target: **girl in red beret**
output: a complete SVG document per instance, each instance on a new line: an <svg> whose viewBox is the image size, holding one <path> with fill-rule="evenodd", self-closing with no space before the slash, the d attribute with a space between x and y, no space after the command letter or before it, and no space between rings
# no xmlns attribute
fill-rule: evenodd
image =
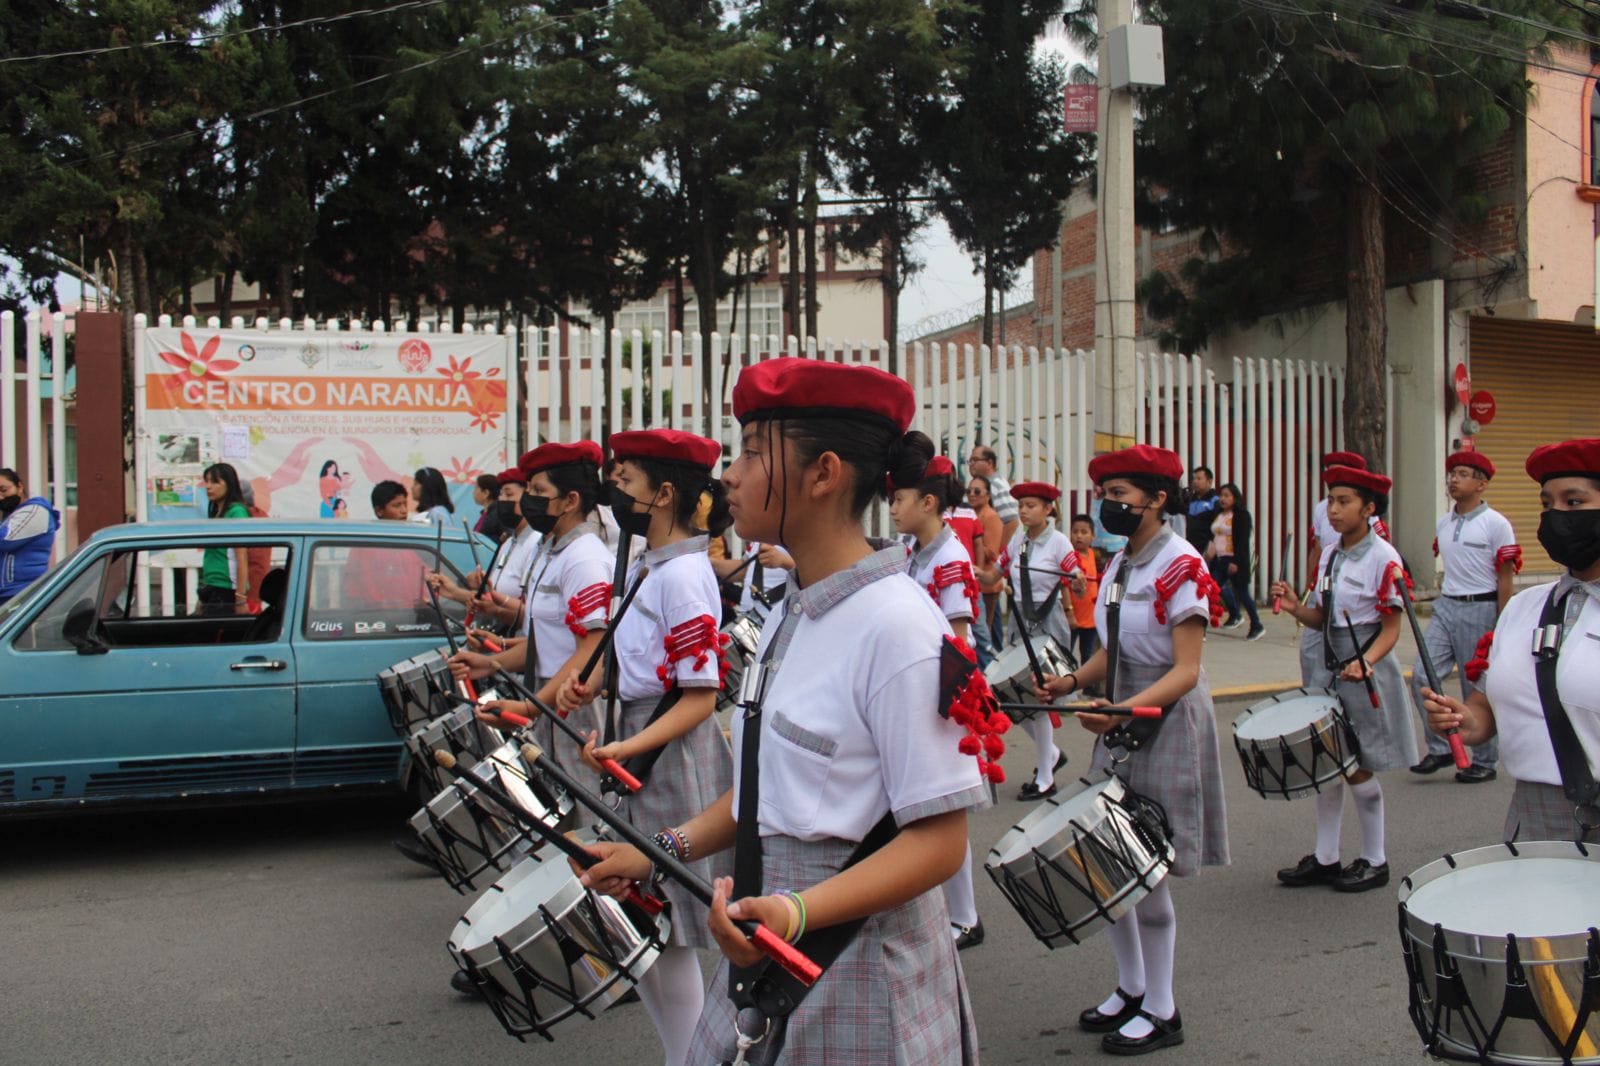
<svg viewBox="0 0 1600 1066"><path fill-rule="evenodd" d="M1158 801L1166 810L1175 858L1169 872L1178 877L1193 875L1201 866L1228 864L1229 852L1214 710L1201 659L1206 627L1221 620L1220 592L1199 552L1163 518L1185 512L1179 486L1184 466L1173 451L1142 445L1098 457L1089 463L1089 475L1104 493L1100 519L1108 533L1129 539L1102 576L1094 614L1101 647L1078 671L1047 680L1039 695L1054 699L1112 679L1107 691L1118 704L1159 705L1165 710L1156 733L1130 750L1130 734L1110 716L1079 714L1078 722L1096 734L1092 768L1115 773L1133 790ZM1173 989L1177 922L1168 879L1164 880L1109 930L1118 970L1118 987L1103 1001L1079 1014L1080 1027L1104 1036L1102 1048L1117 1055L1139 1054L1184 1042L1184 1032ZM1116 632L1110 630L1108 604L1121 592Z"/></svg>
<svg viewBox="0 0 1600 1066"><path fill-rule="evenodd" d="M541 538L522 518L518 502L526 488L528 476L518 465L497 474L498 496L490 505L494 528L504 534L485 573L476 571L467 577L466 588L455 583L447 573L430 571L425 578L440 597L469 605L477 623L497 635L506 634L525 635L527 631L524 607L534 557Z"/></svg>
<svg viewBox="0 0 1600 1066"><path fill-rule="evenodd" d="M1286 581L1273 582L1272 595L1284 597L1284 609L1307 626L1321 630L1325 668L1311 679L1311 687L1336 687L1347 719L1360 745L1359 768L1346 778L1362 827L1362 846L1357 860L1341 867L1339 855L1345 784L1336 781L1317 792L1316 849L1293 866L1278 871L1278 881L1291 887L1326 885L1343 892L1368 891L1388 883L1383 794L1375 773L1409 767L1417 759L1417 745L1405 683L1392 652L1400 636L1402 599L1396 583L1407 580L1398 552L1376 532L1370 521L1386 512L1392 482L1386 476L1351 467L1334 466L1323 472L1328 494L1328 519L1339 540L1324 547L1310 599L1302 606Z"/></svg>
<svg viewBox="0 0 1600 1066"><path fill-rule="evenodd" d="M1549 557L1566 570L1558 580L1527 588L1511 598L1468 669L1480 687L1463 701L1423 689L1430 728L1440 733L1458 728L1464 744L1476 745L1498 736L1502 764L1516 783L1504 828L1505 840L1600 840L1600 787L1593 781L1600 766L1600 438L1570 440L1537 448L1526 461L1527 473L1540 484L1541 515L1537 538Z"/></svg>
<svg viewBox="0 0 1600 1066"><path fill-rule="evenodd" d="M734 725L736 786L696 817L666 829L668 844L685 839L692 855L734 851L735 877L717 882L710 923L723 954L688 1062L730 1063L744 1046L745 1062L764 1064L918 1063L939 1066L977 1061L978 1042L940 885L958 870L966 843L966 811L988 795L968 727L941 714L941 668L951 627L928 593L908 576L903 545L869 543L862 520L869 505L884 493L886 473L897 484L914 484L925 473L929 454L909 447L905 435L916 405L907 383L869 367L784 357L744 369L733 392L734 411L743 426L740 453L724 474L736 530L742 539L783 544L795 560L789 591L767 620ZM758 920L811 955L823 939L836 937L837 959L788 1013L761 994L771 984L763 957L728 919ZM610 892L649 873L649 860L631 847L601 844L604 860L584 878Z"/></svg>

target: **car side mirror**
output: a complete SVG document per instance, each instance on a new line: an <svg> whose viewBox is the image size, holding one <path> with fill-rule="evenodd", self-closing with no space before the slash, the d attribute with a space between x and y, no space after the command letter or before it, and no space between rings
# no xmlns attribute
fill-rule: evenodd
<svg viewBox="0 0 1600 1066"><path fill-rule="evenodd" d="M80 601L69 611L62 628L62 636L76 648L78 654L83 655L105 654L109 650L107 645L92 633L96 625L96 613L92 601L85 599Z"/></svg>

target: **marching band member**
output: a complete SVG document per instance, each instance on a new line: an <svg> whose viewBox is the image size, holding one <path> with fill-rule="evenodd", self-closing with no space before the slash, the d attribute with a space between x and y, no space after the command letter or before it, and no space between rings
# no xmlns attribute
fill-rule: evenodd
<svg viewBox="0 0 1600 1066"><path fill-rule="evenodd" d="M617 620L614 639L619 715L607 719L604 737L591 739L584 752L597 773L601 757L624 762L658 751L641 792L623 795L620 809L634 825L650 830L682 824L724 795L733 781L729 747L712 715L721 678L720 596L708 553L708 533L690 527L703 492L710 492L709 533L719 535L729 524L723 486L711 473L721 458L721 444L678 430L616 432L608 439L618 475L611 494L614 517L622 528L645 539L646 548L629 574L629 587L641 583L628 612ZM705 999L704 980L694 948L714 946L705 906L674 882L662 886L674 909L669 945L639 983L640 997L661 1036L669 1065L683 1063ZM593 679L570 676L556 697L561 711L576 709L591 701L600 685ZM727 861L712 862L692 831L685 840L692 866L707 880L728 870Z"/></svg>
<svg viewBox="0 0 1600 1066"><path fill-rule="evenodd" d="M1600 536L1600 438L1576 439L1537 448L1526 461L1526 472L1540 484L1541 517L1537 536L1546 553L1567 571L1558 580L1522 590L1511 599L1470 667L1480 687L1463 701L1423 689L1430 728L1440 733L1459 728L1463 742L1474 746L1498 735L1506 771L1517 781L1504 827L1505 840L1600 840L1600 811L1596 811L1595 773L1600 764Z"/></svg>
<svg viewBox="0 0 1600 1066"><path fill-rule="evenodd" d="M1314 507L1306 560L1309 585L1314 585L1323 552L1331 545L1338 543L1340 537L1328 520L1329 501L1325 494ZM1306 687L1319 687L1313 680L1325 671L1322 630L1309 626L1303 628L1298 644L1302 685ZM1346 451L1334 451L1323 454L1319 468L1324 472L1336 466L1365 470L1367 466L1365 458L1358 453ZM1374 514L1368 521L1385 540L1388 536L1387 528L1379 515Z"/></svg>
<svg viewBox="0 0 1600 1066"><path fill-rule="evenodd" d="M1363 843L1359 857L1343 868L1338 861L1345 784L1335 781L1317 794L1316 850L1294 866L1277 871L1280 882L1291 887L1325 884L1344 892L1367 891L1388 883L1383 796L1375 773L1409 766L1416 758L1416 740L1407 707L1408 694L1398 663L1390 654L1400 637L1402 599L1396 582L1408 580L1398 553L1369 521L1385 512L1393 482L1387 477L1350 466L1331 466L1323 474L1328 490L1328 520L1339 539L1324 546L1310 600L1299 605L1288 582L1274 581L1271 594L1284 597L1284 609L1308 627L1321 629L1325 666L1310 682L1311 687L1335 686L1360 747L1359 769L1346 777L1361 824Z"/></svg>
<svg viewBox="0 0 1600 1066"><path fill-rule="evenodd" d="M786 1020L764 1029L745 1061L753 1063L915 1063L936 1066L976 1061L978 1043L940 885L956 872L966 839L966 810L987 797L977 758L961 749L967 729L941 714L941 659L950 629L927 592L909 578L901 545L875 550L862 528L865 509L884 489L886 472L910 483L925 469L927 456L908 451L903 437L916 406L906 382L865 366L780 357L744 370L734 390L733 408L743 427L741 453L723 475L740 537L784 544L797 562L788 593L764 628L759 658L765 664L734 727L739 763L735 787L699 816L664 831L661 838L697 857L736 847L734 881L718 880L710 925L725 956L695 1038L692 1063L727 1063L737 1055L736 1014L743 975L763 958L728 919L758 920L807 950L834 927L860 922L835 962ZM584 877L609 892L649 873L649 861L630 847L598 845L605 859Z"/></svg>
<svg viewBox="0 0 1600 1066"><path fill-rule="evenodd" d="M1184 468L1176 453L1145 444L1096 457L1089 465L1089 476L1104 493L1100 518L1107 532L1129 540L1101 577L1095 615L1101 647L1078 671L1046 679L1040 698L1068 695L1113 678L1112 698L1122 705L1161 705L1165 710L1155 735L1133 751L1119 750L1111 716L1079 714L1079 723L1098 735L1091 767L1116 773L1131 789L1163 804L1171 827L1174 860L1169 872L1178 877L1194 875L1202 865L1225 865L1230 861L1214 710L1201 659L1206 626L1221 619L1220 592L1199 553L1162 517L1184 512L1178 483ZM1176 921L1168 877L1109 930L1118 970L1118 988L1101 1003L1080 1013L1080 1027L1103 1035L1102 1048L1111 1054L1136 1055L1184 1042L1183 1026L1173 993ZM1109 608L1118 587L1122 592L1114 634ZM1114 639L1118 658L1110 665L1108 642Z"/></svg>
<svg viewBox="0 0 1600 1066"><path fill-rule="evenodd" d="M476 572L468 578L469 588L461 588L445 573L430 573L428 579L438 596L466 604L476 601L475 611L506 633L527 634L526 594L534 560L541 538L521 514L519 501L526 490L529 475L521 467L533 453L529 451L518 465L501 472L496 478L500 496L491 503L498 528L511 532L510 539L497 548L486 575ZM487 577L487 585L479 595L477 589Z"/></svg>
<svg viewBox="0 0 1600 1066"><path fill-rule="evenodd" d="M914 430L906 436L908 446L929 457L923 470L908 482L891 480L890 513L898 532L912 538L909 572L912 579L929 593L959 640L970 643L973 623L979 616L980 594L968 549L945 517L962 498L963 490L949 458L934 455L934 443L923 434ZM943 885L958 951L981 943L985 935L978 917L972 878L972 855L969 841L961 869Z"/></svg>
<svg viewBox="0 0 1600 1066"><path fill-rule="evenodd" d="M1020 482L1010 490L1017 503L1020 524L997 563L998 569L1007 576L1018 612L1026 617L1012 618L1013 627L1025 625L1030 638L1046 635L1068 654L1073 646L1071 628L1058 599L1065 583L1080 594L1086 591L1081 565L1067 535L1054 526L1060 490L1043 482ZM1037 800L1055 793L1054 776L1067 759L1054 741L1053 730L1056 724L1048 714L1036 714L1021 724L1034 743L1037 756L1035 777L1019 789L1019 800Z"/></svg>
<svg viewBox="0 0 1600 1066"><path fill-rule="evenodd" d="M1437 523L1434 550L1443 563L1443 580L1411 682L1414 701L1426 724L1422 692L1427 676L1420 655L1428 654L1437 677L1447 677L1454 666L1462 666L1461 685L1463 700L1478 690L1464 671L1483 635L1491 631L1499 614L1511 597L1513 576L1522 566L1521 552L1510 521L1483 501L1483 493L1496 472L1492 461L1476 451L1454 453L1445 462L1447 490L1454 505ZM1498 759L1498 744L1493 737L1471 751L1471 765L1454 776L1462 783L1477 783L1495 779ZM1428 752L1410 770L1427 775L1454 764L1447 742L1430 731L1424 734Z"/></svg>

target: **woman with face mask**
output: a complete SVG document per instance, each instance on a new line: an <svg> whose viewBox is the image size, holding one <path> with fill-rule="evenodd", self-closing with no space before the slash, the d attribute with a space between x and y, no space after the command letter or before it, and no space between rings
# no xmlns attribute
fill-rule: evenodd
<svg viewBox="0 0 1600 1066"><path fill-rule="evenodd" d="M1541 516L1537 538L1549 557L1567 570L1557 581L1530 587L1512 597L1466 670L1480 688L1463 702L1424 687L1423 694L1430 728L1442 735L1457 728L1465 745L1478 745L1498 735L1501 764L1516 782L1504 829L1505 840L1600 840L1600 818L1593 779L1600 766L1600 438L1571 440L1535 449L1526 462L1527 473L1540 484ZM1541 671L1554 685L1540 685Z"/></svg>
<svg viewBox="0 0 1600 1066"><path fill-rule="evenodd" d="M530 476L519 465L498 474L499 496L486 510L483 534L500 540L486 574L478 570L468 576L465 587L456 584L447 574L430 572L427 579L439 596L470 605L477 623L491 625L496 633L526 635L526 614L523 607L540 536L523 518L519 505Z"/></svg>
<svg viewBox="0 0 1600 1066"><path fill-rule="evenodd" d="M18 472L9 468L0 468L0 603L5 603L48 569L51 548L60 522L59 515L42 496L28 496Z"/></svg>
<svg viewBox="0 0 1600 1066"><path fill-rule="evenodd" d="M1090 477L1104 492L1100 518L1108 533L1127 537L1127 546L1108 566L1100 582L1094 617L1101 647L1078 671L1047 680L1040 697L1067 696L1099 683L1119 705L1156 705L1165 708L1157 733L1133 750L1120 742L1123 733L1113 717L1080 713L1077 721L1096 735L1092 768L1113 771L1132 789L1162 804L1171 827L1174 858L1169 874L1187 878L1203 866L1228 864L1229 853L1214 710L1201 659L1206 627L1221 620L1220 592L1199 552L1163 518L1184 512L1178 485L1184 466L1173 451L1142 445L1096 457L1089 465ZM1118 987L1103 1002L1080 1013L1080 1028L1104 1035L1102 1047L1113 1054L1133 1055L1184 1042L1183 1026L1174 997L1176 918L1168 877L1109 929L1118 975ZM1109 607L1114 589L1122 589L1115 625Z"/></svg>

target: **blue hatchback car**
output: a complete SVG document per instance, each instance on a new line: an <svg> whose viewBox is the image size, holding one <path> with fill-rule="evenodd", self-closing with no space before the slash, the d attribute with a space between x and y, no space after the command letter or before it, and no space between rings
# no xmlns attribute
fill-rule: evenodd
<svg viewBox="0 0 1600 1066"><path fill-rule="evenodd" d="M0 812L47 811L103 803L298 793L323 788L393 784L400 780L404 756L374 681L378 670L444 644L444 634L422 581L423 569L443 569L460 581L474 563L466 531L412 523L262 520L129 524L103 530L0 609ZM195 602L203 551L246 548L263 605L259 613L223 613ZM461 606L443 602L452 623L460 622Z"/></svg>

